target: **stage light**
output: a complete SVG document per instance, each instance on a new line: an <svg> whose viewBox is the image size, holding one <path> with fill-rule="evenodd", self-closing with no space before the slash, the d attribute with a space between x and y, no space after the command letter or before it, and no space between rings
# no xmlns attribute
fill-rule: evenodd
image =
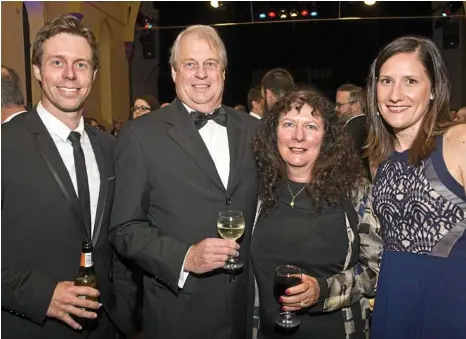
<svg viewBox="0 0 466 339"><path fill-rule="evenodd" d="M314 2L313 2L310 9L310 14L313 18L314 17L318 16L318 8L319 6Z"/></svg>
<svg viewBox="0 0 466 339"><path fill-rule="evenodd" d="M276 17L276 13L272 11L271 10L268 14L269 17L271 18L275 18Z"/></svg>
<svg viewBox="0 0 466 339"><path fill-rule="evenodd" d="M446 17L454 14L459 10L461 9L462 5L463 5L461 1L452 1L446 3L443 9L442 16Z"/></svg>
<svg viewBox="0 0 466 339"><path fill-rule="evenodd" d="M153 21L151 16L145 16L144 19L144 28L145 30L149 30L152 29L153 25L153 24L152 20Z"/></svg>
<svg viewBox="0 0 466 339"><path fill-rule="evenodd" d="M210 1L210 5L214 8L219 8L220 4L219 5L219 1Z"/></svg>
<svg viewBox="0 0 466 339"><path fill-rule="evenodd" d="M268 16L264 13L261 13L259 16L260 19L264 19Z"/></svg>
<svg viewBox="0 0 466 339"><path fill-rule="evenodd" d="M298 10L297 12L294 8L291 12L290 10L290 17L297 17L298 15Z"/></svg>
<svg viewBox="0 0 466 339"><path fill-rule="evenodd" d="M280 19L285 19L287 18L287 14L285 10L283 9L280 10L280 16L279 14Z"/></svg>
<svg viewBox="0 0 466 339"><path fill-rule="evenodd" d="M370 6L374 5L376 2L375 0L365 0L364 3L365 5Z"/></svg>
<svg viewBox="0 0 466 339"><path fill-rule="evenodd" d="M306 10L302 10L301 12L301 16L305 17L309 15L309 12Z"/></svg>

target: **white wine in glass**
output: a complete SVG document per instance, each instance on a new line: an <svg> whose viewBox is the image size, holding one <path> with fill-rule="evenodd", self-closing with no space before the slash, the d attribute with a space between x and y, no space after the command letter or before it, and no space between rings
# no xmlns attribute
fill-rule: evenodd
<svg viewBox="0 0 466 339"><path fill-rule="evenodd" d="M217 221L217 227L219 235L224 239L236 241L243 235L245 227L245 221L242 212L236 211L225 211L219 213ZM243 263L236 258L231 256L230 255L227 263L223 267L228 270L235 270L243 267Z"/></svg>

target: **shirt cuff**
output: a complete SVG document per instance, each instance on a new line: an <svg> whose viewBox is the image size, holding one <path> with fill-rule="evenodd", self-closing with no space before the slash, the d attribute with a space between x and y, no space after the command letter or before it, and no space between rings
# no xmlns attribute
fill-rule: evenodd
<svg viewBox="0 0 466 339"><path fill-rule="evenodd" d="M178 283L178 287L181 289L183 288L186 281L189 275L189 272L185 272L184 269L186 258L188 253L191 248L191 246L186 253L181 269Z"/></svg>

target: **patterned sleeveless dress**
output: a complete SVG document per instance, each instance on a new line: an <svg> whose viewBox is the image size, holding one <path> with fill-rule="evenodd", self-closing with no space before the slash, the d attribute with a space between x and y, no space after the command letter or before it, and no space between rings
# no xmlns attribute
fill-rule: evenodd
<svg viewBox="0 0 466 339"><path fill-rule="evenodd" d="M437 148L430 156L418 166L408 165L408 152L399 153L395 152L387 161L380 166L375 179L373 190L373 204L375 213L380 220L384 249L372 322L371 339L447 339L466 338L466 197L464 189L451 175L448 171L443 158L443 135L436 138Z"/></svg>

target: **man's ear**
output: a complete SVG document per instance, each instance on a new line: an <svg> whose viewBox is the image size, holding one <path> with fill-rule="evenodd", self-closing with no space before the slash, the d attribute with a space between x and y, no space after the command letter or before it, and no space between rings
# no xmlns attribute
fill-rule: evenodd
<svg viewBox="0 0 466 339"><path fill-rule="evenodd" d="M226 72L224 69L223 74L223 80L225 80L225 76Z"/></svg>
<svg viewBox="0 0 466 339"><path fill-rule="evenodd" d="M267 100L267 102L271 102L275 96L274 95L270 89L265 89L265 96Z"/></svg>
<svg viewBox="0 0 466 339"><path fill-rule="evenodd" d="M96 69L95 68L93 75L92 83L93 82L94 82L96 75L98 70Z"/></svg>
<svg viewBox="0 0 466 339"><path fill-rule="evenodd" d="M41 73L40 71L40 67L36 65L33 65L33 69L35 78L40 82L42 81Z"/></svg>
<svg viewBox="0 0 466 339"><path fill-rule="evenodd" d="M171 66L171 73L173 82L176 82L176 71L173 66L172 68Z"/></svg>

